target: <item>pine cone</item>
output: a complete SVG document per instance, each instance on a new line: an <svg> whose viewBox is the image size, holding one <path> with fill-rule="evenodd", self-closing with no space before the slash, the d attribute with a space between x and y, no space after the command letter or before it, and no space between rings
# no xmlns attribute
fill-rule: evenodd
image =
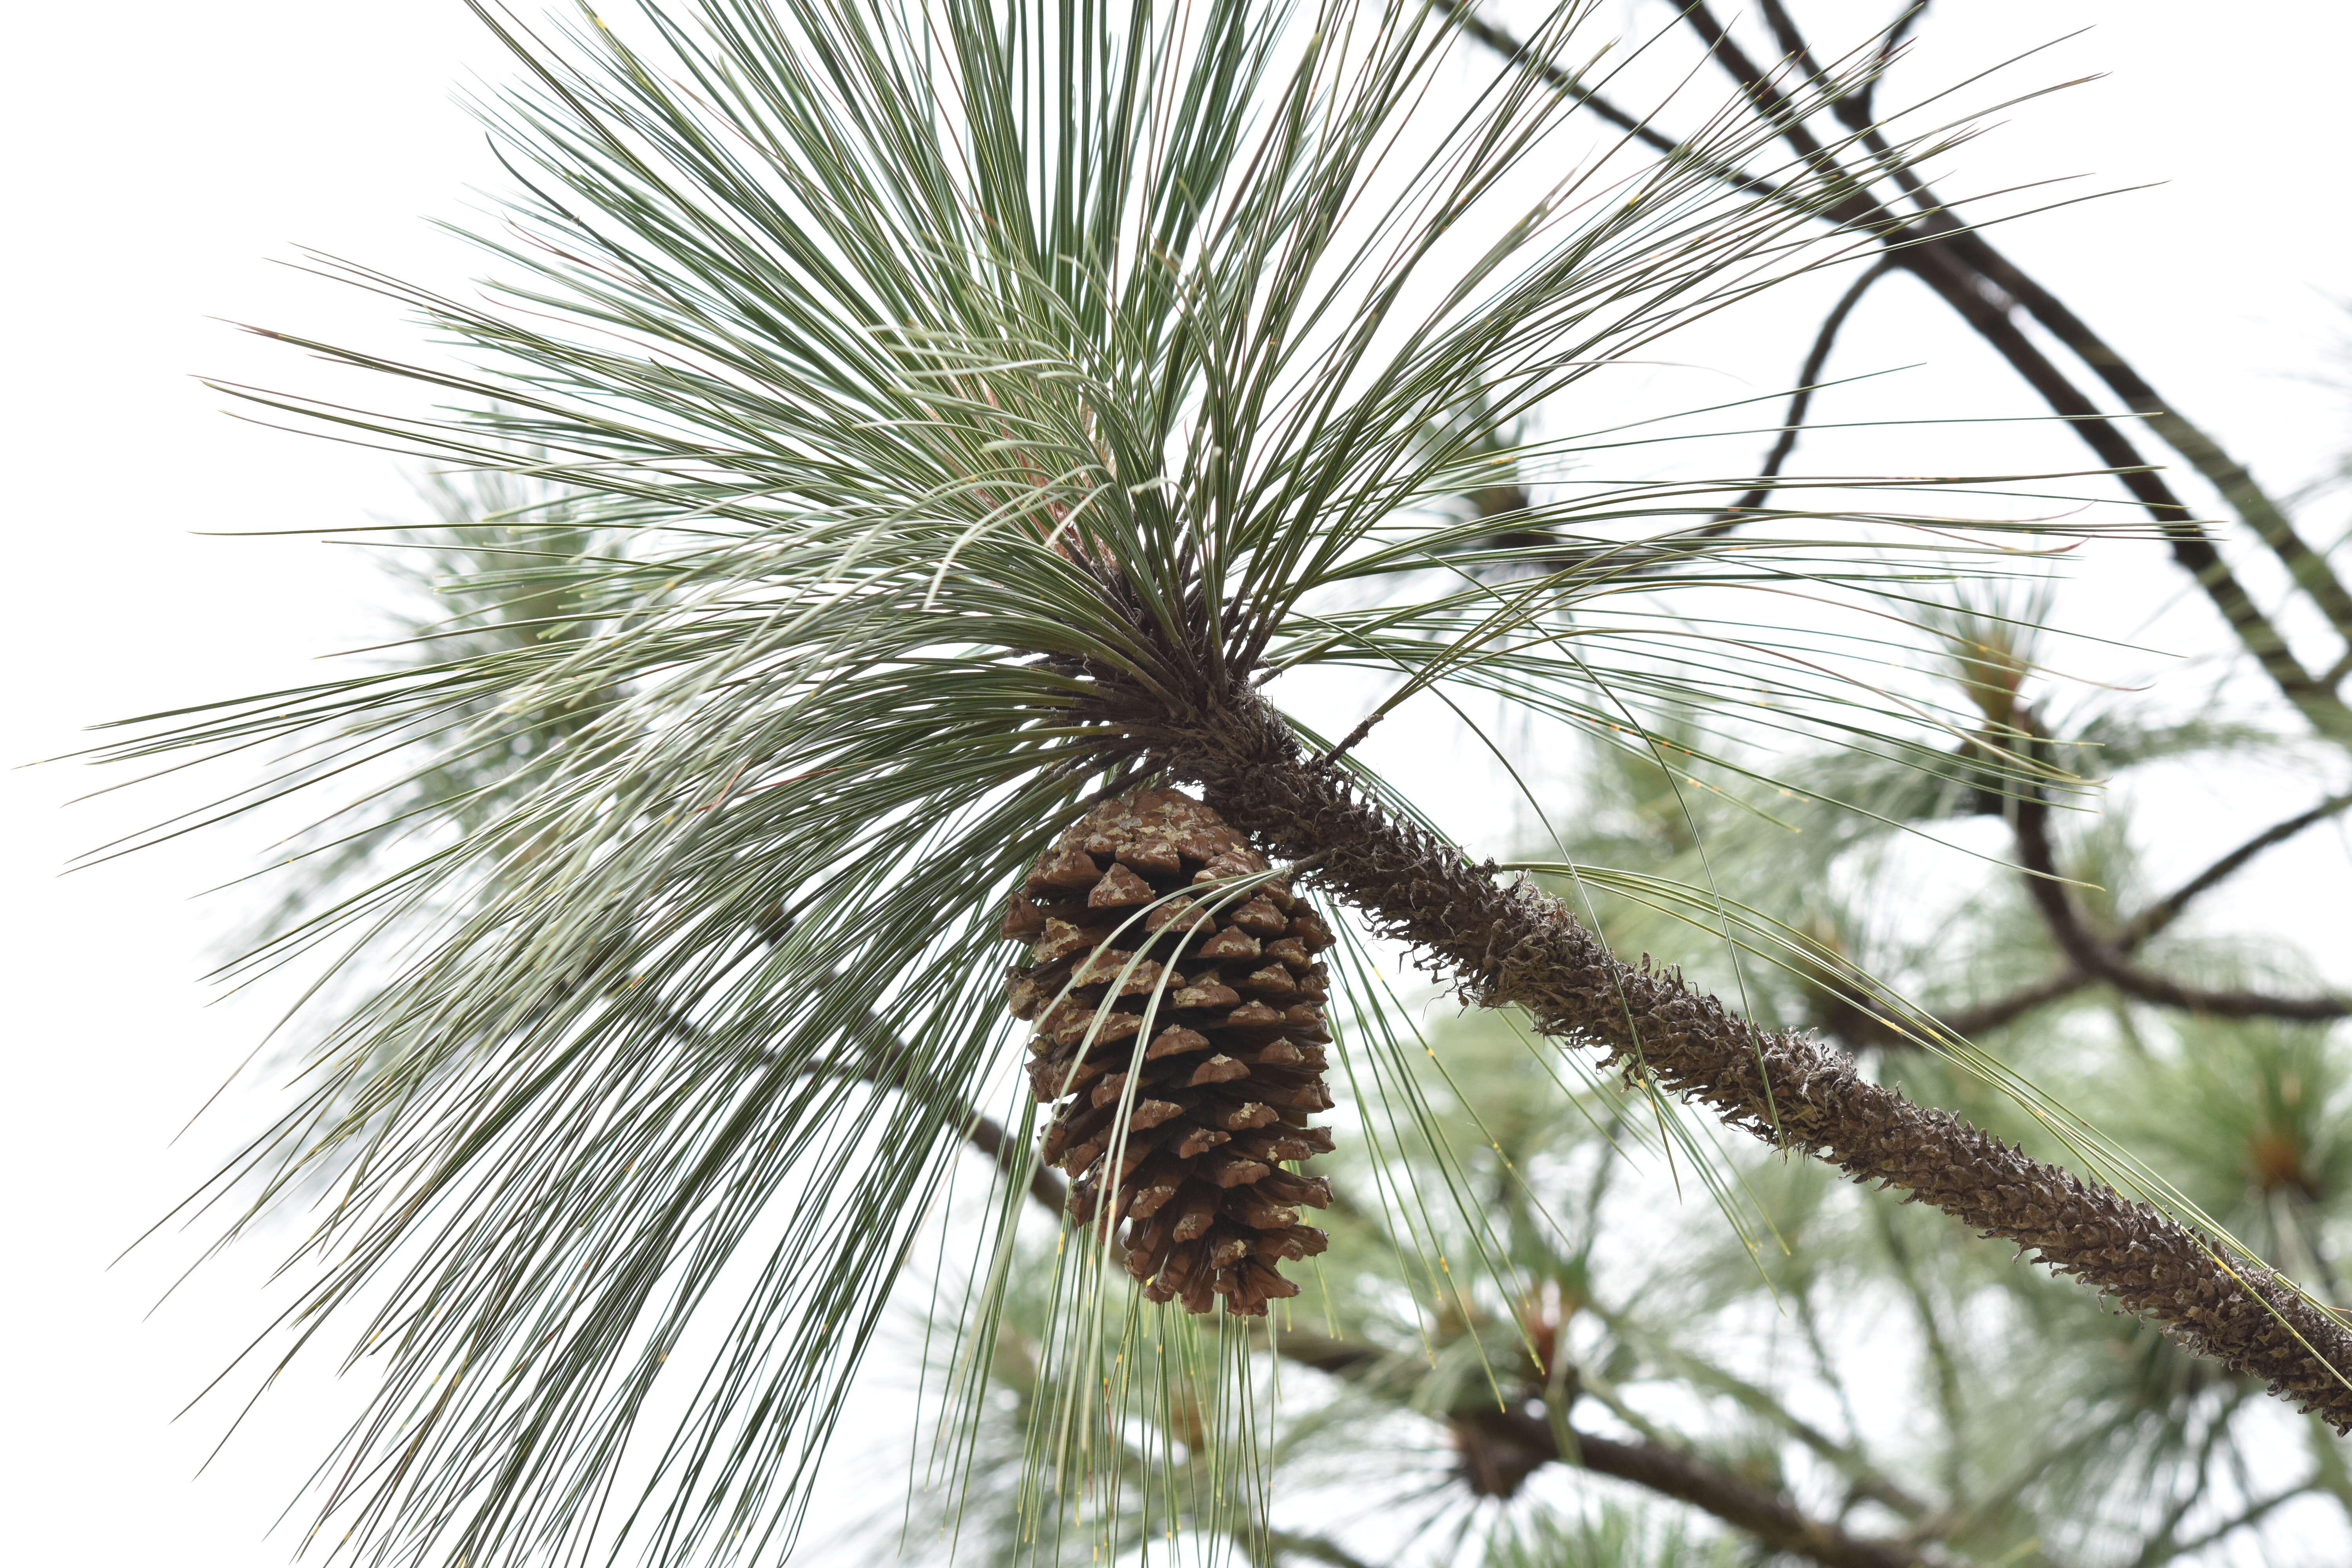
<svg viewBox="0 0 2352 1568"><path fill-rule="evenodd" d="M1155 1302L1181 1298L1189 1311L1206 1315L1222 1294L1231 1313L1263 1315L1270 1300L1298 1294L1275 1265L1325 1251L1325 1233L1299 1224L1297 1205L1328 1205L1328 1182L1277 1168L1332 1148L1329 1130L1307 1126L1308 1114L1333 1104L1324 1082L1328 970L1314 956L1331 943L1331 931L1280 881L1187 895L1181 889L1267 870L1267 861L1208 806L1176 791L1143 789L1102 804L1061 836L1011 899L1003 933L1032 942L1031 963L1010 970L1006 991L1014 1016L1038 1024L1028 1072L1041 1104L1066 1095L1045 1135L1041 1157L1075 1176L1068 1207L1084 1223L1123 1224L1127 1267ZM1105 1168L1115 1145L1122 1153L1115 1178ZM1136 1059L1148 1009L1153 1034ZM1107 1211L1100 1202L1105 1180L1116 1189Z"/></svg>

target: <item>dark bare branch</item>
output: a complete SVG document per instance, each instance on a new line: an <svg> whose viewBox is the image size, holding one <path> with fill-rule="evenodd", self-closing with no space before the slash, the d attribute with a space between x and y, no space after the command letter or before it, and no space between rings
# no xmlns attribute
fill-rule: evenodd
<svg viewBox="0 0 2352 1568"><path fill-rule="evenodd" d="M1783 140L1832 187L1849 193L1825 211L1842 224L1876 233L1900 260L1967 320L2084 439L2161 527L2178 563L2191 574L2278 688L2323 730L2352 742L2352 710L2347 710L2294 658L2279 631L2237 581L2179 495L2142 458L2123 431L2034 346L2011 318L2016 298L1971 264L1956 243L1962 225L1948 210L1929 215L1916 229L1873 198L1804 125L1794 106L1700 0L1695 0L1682 13L1761 117L1783 127Z"/></svg>
<svg viewBox="0 0 2352 1568"><path fill-rule="evenodd" d="M2299 541L2248 473L2200 429L2167 408L2114 350L1940 203L1915 219L1900 216L1874 199L1790 113L1790 104L1702 5L1685 12L1716 58L1732 74L1759 112L1787 127L1785 139L1841 195L1825 206L1738 167L1700 161L1712 176L1732 187L1791 206L1805 205L1837 226L1872 234L1979 332L2084 439L2161 527L2177 563L2190 574L2284 696L2322 733L2352 745L2352 709L2335 695L2336 679L2318 680L2299 661L2194 521L2189 508L2146 462L2122 430L2039 351L2011 319L2021 305L2097 373L2146 422L2213 482L2352 640L2352 623L2340 621L2325 560ZM1542 79L1656 152L1689 156L1680 142L1611 103L1570 72L1534 55L1522 41L1484 21L1464 0L1432 0L1472 37ZM1883 139L1873 151L1890 173L1902 163L1885 152ZM1914 198L1932 205L1932 194L1920 184Z"/></svg>
<svg viewBox="0 0 2352 1568"><path fill-rule="evenodd" d="M1580 1433L1578 1442L1582 1467L1681 1500L1748 1533L1770 1549L1805 1557L1828 1568L1935 1568L1940 1560L1917 1544L1854 1535L1830 1522L1808 1517L1781 1498L1685 1452L1649 1443L1628 1443Z"/></svg>
<svg viewBox="0 0 2352 1568"><path fill-rule="evenodd" d="M1923 215L1939 212L1945 207L1919 176L1908 160L1896 154L1874 120L1870 107L1878 86L1906 35L1924 10L1924 4L1912 5L1879 40L1869 72L1850 89L1822 68L1782 0L1764 0L1764 14L1784 55L1806 73L1809 80L1824 91L1831 112L1874 160L1878 173L1891 178Z"/></svg>
<svg viewBox="0 0 2352 1568"><path fill-rule="evenodd" d="M1761 481L1779 478L1802 431L1812 398L1839 331L1868 289L1897 264L1890 258L1883 258L1864 271L1842 295L1825 317L1799 373L1797 387L1784 415L1783 425L1758 475ZM1761 482L1746 491L1718 520L1717 528L1737 521L1741 513L1761 507L1772 489L1769 482Z"/></svg>
<svg viewBox="0 0 2352 1568"><path fill-rule="evenodd" d="M1927 9L1928 0L1909 0L1900 16L1880 35L1872 73L1863 81L1857 91L1840 100L1832 106L1843 122L1856 129L1874 123L1874 95L1889 66Z"/></svg>
<svg viewBox="0 0 2352 1568"><path fill-rule="evenodd" d="M2321 1023L2352 1016L2352 1000L2333 996L2284 997L2243 990L2212 990L2187 985L2134 964L2092 931L2075 907L2065 879L2058 869L2048 833L2049 808L2045 801L2030 795L2015 803L2015 829L2021 865L2026 874L2029 889L2058 946L2077 969L2139 999L2214 1016L2235 1018L2266 1017Z"/></svg>
<svg viewBox="0 0 2352 1568"><path fill-rule="evenodd" d="M2246 469L2199 427L2174 413L2136 370L2057 298L2002 257L1980 233L1956 226L1944 244L2061 341L2216 488L2266 543L2347 644L2352 646L2352 596L2322 555L2311 548ZM1796 121L1790 104L1699 1L1684 11L1718 59L1748 92L1760 113L1784 123L1783 139L1829 177L1835 178L1828 154ZM1869 121L1841 113L1840 117L1926 215L1949 219L1953 215L1892 151ZM1834 90L1781 0L1764 0L1764 10L1782 51L1808 76Z"/></svg>
<svg viewBox="0 0 2352 1568"><path fill-rule="evenodd" d="M1471 1428L1481 1444L1503 1456L1497 1461L1523 1473L1550 1463L1568 1463L1677 1499L1749 1535L1767 1549L1796 1554L1830 1568L1933 1568L1937 1560L1915 1543L1855 1535L1832 1522L1811 1518L1782 1497L1684 1449L1652 1441L1629 1442L1571 1430L1572 1450L1563 1455L1551 1420L1522 1410L1506 1410L1488 1400L1476 1400L1447 1415L1449 1423ZM1403 1361L1373 1346L1311 1334L1283 1334L1276 1345L1284 1359L1360 1384L1400 1376Z"/></svg>
<svg viewBox="0 0 2352 1568"><path fill-rule="evenodd" d="M1504 57L1506 61L1528 71L1653 150L1665 154L1686 152L1683 145L1648 122L1622 110L1580 81L1575 74L1534 53L1527 44L1485 20L1477 13L1474 0L1428 0L1434 10L1452 18L1465 34ZM1762 178L1727 165L1707 163L1710 174L1736 188L1789 204L1795 200Z"/></svg>
<svg viewBox="0 0 2352 1568"><path fill-rule="evenodd" d="M1939 1022L1952 1033L1966 1039L2007 1024L2041 1006L2075 994L2096 983L2095 977L2072 965L1986 1003L1940 1015Z"/></svg>
<svg viewBox="0 0 2352 1568"><path fill-rule="evenodd" d="M2329 797L2305 811L2258 833L2126 921L2106 941L2116 954L2127 957L2178 919L2192 900L2225 880L2268 848L2280 845L2310 826L2344 812L2352 803L2352 793ZM1988 1003L1942 1016L1945 1026L1965 1037L1999 1026L2035 1008L2077 992L2097 982L2099 976L2073 965Z"/></svg>
<svg viewBox="0 0 2352 1568"><path fill-rule="evenodd" d="M1969 231L1953 236L1952 248L2075 354L2138 416L2212 485L2265 543L2325 616L2340 638L2352 647L2352 595L2322 552L2312 547L2241 463L2202 428L2177 412L2117 352L2052 293L2003 257L1979 233Z"/></svg>

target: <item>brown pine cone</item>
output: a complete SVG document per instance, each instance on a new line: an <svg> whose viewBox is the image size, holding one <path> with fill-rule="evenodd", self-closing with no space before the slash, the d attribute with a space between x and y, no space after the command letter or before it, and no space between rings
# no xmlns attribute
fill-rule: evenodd
<svg viewBox="0 0 2352 1568"><path fill-rule="evenodd" d="M1176 791L1142 789L1103 804L1059 837L1010 901L1003 933L1032 942L1031 963L1010 970L1006 988L1013 1015L1038 1024L1028 1072L1038 1101L1063 1100L1045 1135L1041 1157L1075 1176L1069 1206L1082 1223L1123 1224L1127 1267L1156 1302L1180 1298L1191 1312L1207 1314L1222 1294L1231 1313L1263 1315L1269 1300L1298 1293L1276 1264L1323 1252L1325 1233L1299 1224L1297 1205L1328 1205L1328 1183L1276 1168L1332 1149L1329 1130L1307 1126L1308 1113L1332 1106L1323 1075L1328 971L1314 956L1331 943L1331 932L1282 881L1183 894L1196 885L1266 871L1268 863L1210 807ZM1099 1200L1113 1146L1122 1152L1108 1209ZM1136 1061L1148 1011L1153 1033Z"/></svg>

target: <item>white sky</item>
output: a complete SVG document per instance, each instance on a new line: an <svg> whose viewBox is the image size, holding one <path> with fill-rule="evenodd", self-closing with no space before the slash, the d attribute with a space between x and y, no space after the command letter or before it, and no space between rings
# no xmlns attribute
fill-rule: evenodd
<svg viewBox="0 0 2352 1568"><path fill-rule="evenodd" d="M120 4L29 6L13 26L7 136L17 217L5 254L17 370L6 385L17 576L5 758L13 764L68 750L89 721L310 679L310 656L367 637L371 569L317 541L205 538L203 532L338 527L414 510L391 458L236 422L194 376L331 391L321 366L213 319L266 323L334 342L400 342L384 302L279 266L306 245L423 281L454 284L472 265L422 218L465 214L467 185L498 183L475 127L448 100L471 70L502 70L488 40L457 2ZM16 974L4 1136L12 1358L0 1468L10 1556L23 1563L227 1565L285 1561L295 1533L264 1534L330 1436L347 1391L301 1376L201 1480L194 1477L229 1412L170 1417L264 1321L256 1284L272 1248L247 1247L148 1314L193 1247L170 1239L109 1272L108 1262L201 1176L268 1102L240 1090L174 1145L181 1126L252 1047L268 1020L199 988L205 956L240 905L191 895L247 868L234 834L58 879L66 858L161 815L170 791L59 808L99 779L64 765L6 773L7 957ZM2125 5L1981 0L1930 20L1920 47L1937 75L2094 24L2015 79L2023 87L2105 70L2107 79L2008 113L2005 129L1946 161L1959 192L2077 173L2099 186L2170 184L2025 222L1997 241L2111 336L2161 389L2284 491L2318 472L2352 437L2347 395L2315 386L2352 322L2326 296L2349 294L2342 62L2352 56L2352 10L2316 0L2231 8L2160 0ZM1867 304L1834 374L1925 362L1869 396L1878 416L2038 413L2031 395L1906 282ZM1790 377L1812 322L1811 304L1751 310L1706 337L1707 372L1657 370L1654 386L1769 390ZM2341 858L2325 845L2264 868L2219 911L2343 938ZM2128 626L2177 585L2161 563L2116 559L2068 601L2085 625ZM2289 778L2220 798L2194 779L2152 807L2166 821L2260 822L2309 787ZM1817 464L1853 471L1897 462L1857 439L1811 448ZM2332 539L2352 521L2352 496L2316 509L2308 531Z"/></svg>

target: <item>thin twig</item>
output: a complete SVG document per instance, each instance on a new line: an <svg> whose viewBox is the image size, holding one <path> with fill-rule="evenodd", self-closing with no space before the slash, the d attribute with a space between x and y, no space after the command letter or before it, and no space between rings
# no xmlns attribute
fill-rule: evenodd
<svg viewBox="0 0 2352 1568"><path fill-rule="evenodd" d="M1893 257L1883 257L1856 278L1825 316L1799 373L1797 387L1785 412L1782 426L1758 475L1759 482L1719 515L1717 522L1702 532L1715 535L1741 521L1743 514L1762 506L1797 444L1830 353L1843 325L1868 289L1898 264Z"/></svg>
<svg viewBox="0 0 2352 1568"><path fill-rule="evenodd" d="M2042 1006L2078 993L2095 984L2097 977L2072 965L1984 1004L1939 1015L1938 1021L1951 1033L1966 1039L2001 1026ZM1891 1042L1904 1038L1890 1030L1885 1030Z"/></svg>
<svg viewBox="0 0 2352 1568"><path fill-rule="evenodd" d="M2130 952L2171 924L2194 898L2216 886L2263 852L2352 806L2352 791L2327 797L2306 810L2258 833L2207 867L2172 893L2150 905L2124 924L2114 940L2118 950Z"/></svg>
<svg viewBox="0 0 2352 1568"><path fill-rule="evenodd" d="M2075 908L2066 882L2058 870L2048 833L2048 804L2030 795L2015 802L2015 831L2020 860L2030 891L2057 944L2075 967L2139 999L2220 1017L2241 1018L2267 1017L2319 1023L2352 1016L2352 1000L2333 996L2286 997L2243 990L2211 990L2187 985L2133 964L2090 930Z"/></svg>
<svg viewBox="0 0 2352 1568"><path fill-rule="evenodd" d="M2130 1568L2154 1568L2204 1550L2241 1530L2251 1527L2283 1504L2313 1491L2318 1478L2315 1475L2294 1486L2252 1502L2236 1514L2186 1542L2175 1542L2172 1538L2184 1510L2176 1508L2162 1534L2147 1543Z"/></svg>
<svg viewBox="0 0 2352 1568"><path fill-rule="evenodd" d="M1805 1515L1784 1498L1678 1447L1653 1440L1622 1441L1571 1428L1570 1453L1563 1453L1549 1417L1482 1400L1448 1413L1447 1420L1474 1427L1483 1440L1522 1455L1529 1468L1559 1461L1627 1481L1687 1503L1748 1534L1769 1550L1790 1552L1832 1568L1931 1568L1937 1561L1916 1544L1855 1535L1837 1525ZM1409 1361L1360 1342L1288 1332L1274 1346L1285 1359L1377 1390L1405 1374Z"/></svg>
<svg viewBox="0 0 2352 1568"><path fill-rule="evenodd" d="M2107 941L2114 952L2127 957L2175 921L2195 898L2221 883L2265 850L2352 806L2352 793L2328 797L2307 810L2262 831L2225 854L2168 894L2124 922ZM1945 1026L1964 1038L2000 1026L2037 1007L2075 993L2097 982L2099 976L2073 965L1988 1003L1940 1016Z"/></svg>

